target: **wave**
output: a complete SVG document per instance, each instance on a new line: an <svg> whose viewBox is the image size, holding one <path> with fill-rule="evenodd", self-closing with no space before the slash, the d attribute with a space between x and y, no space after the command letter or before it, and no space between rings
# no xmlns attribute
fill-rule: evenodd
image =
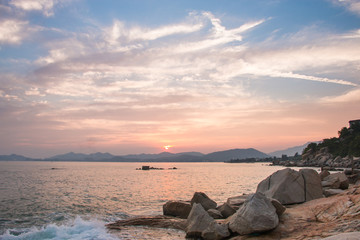
<svg viewBox="0 0 360 240"><path fill-rule="evenodd" d="M39 228L33 227L29 229L11 229L7 230L4 234L0 236L0 240L65 240L69 239L74 240L119 240L119 238L109 233L105 227L105 222L95 219L85 220L80 217L76 217L75 219L67 223L62 225L50 224L46 226Z"/></svg>

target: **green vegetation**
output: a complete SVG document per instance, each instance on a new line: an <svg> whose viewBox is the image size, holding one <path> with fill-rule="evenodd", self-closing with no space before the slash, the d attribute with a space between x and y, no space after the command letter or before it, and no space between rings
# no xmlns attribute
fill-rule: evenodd
<svg viewBox="0 0 360 240"><path fill-rule="evenodd" d="M360 156L360 122L354 122L349 128L343 127L338 133L339 137L335 137L327 139L323 139L323 140L320 144L315 143L311 143L304 149L303 153L310 151L313 153L325 147L327 147L330 153L335 156L339 156L344 157L349 155L352 156Z"/></svg>

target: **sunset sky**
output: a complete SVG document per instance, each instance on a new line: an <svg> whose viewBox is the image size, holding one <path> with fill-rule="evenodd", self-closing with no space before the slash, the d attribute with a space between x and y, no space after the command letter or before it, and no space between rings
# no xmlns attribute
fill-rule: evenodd
<svg viewBox="0 0 360 240"><path fill-rule="evenodd" d="M47 157L72 151L81 153L108 152L118 155L133 153L160 153L166 145L170 152L200 151L204 153L235 148L255 148L265 153L331 137L337 136L337 131L348 125L349 120L360 118L360 0L135 0L7 0L0 0L0 155L15 153L31 157Z"/></svg>

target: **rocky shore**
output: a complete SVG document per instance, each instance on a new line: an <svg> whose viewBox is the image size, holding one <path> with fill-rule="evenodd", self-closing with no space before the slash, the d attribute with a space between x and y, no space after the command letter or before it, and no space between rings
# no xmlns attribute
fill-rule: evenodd
<svg viewBox="0 0 360 240"><path fill-rule="evenodd" d="M163 215L157 216L142 216L115 222L106 226L110 229L121 229L127 226L142 226L179 229L186 232L186 238L193 239L231 239L235 240L252 239L354 239L360 239L360 184L350 184L351 180L343 173L331 174L325 170L319 174L313 169L302 169L298 171L287 168L276 172L267 178L260 182L254 194L242 195L231 197L224 203L219 205L204 193L196 192L190 201L172 200L163 205Z"/></svg>

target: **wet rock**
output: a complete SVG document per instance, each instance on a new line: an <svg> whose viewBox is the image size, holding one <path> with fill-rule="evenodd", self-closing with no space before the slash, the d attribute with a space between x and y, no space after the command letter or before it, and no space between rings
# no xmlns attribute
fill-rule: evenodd
<svg viewBox="0 0 360 240"><path fill-rule="evenodd" d="M241 235L249 234L251 233L267 231L273 229L278 225L279 221L278 215L276 214L276 210L269 199L263 194L258 192L249 197L242 206L235 214L230 217L229 228L234 232L236 232Z"/></svg>
<svg viewBox="0 0 360 240"><path fill-rule="evenodd" d="M210 223L210 224L202 233L202 238L206 240L220 240L230 236L230 233L227 224L219 224L214 221Z"/></svg>
<svg viewBox="0 0 360 240"><path fill-rule="evenodd" d="M182 201L169 201L163 205L163 214L168 216L172 216L179 217L184 219L188 219L187 218L192 208L190 202Z"/></svg>
<svg viewBox="0 0 360 240"><path fill-rule="evenodd" d="M217 219L222 219L223 217L223 216L220 211L219 211L216 209L210 209L206 211L208 212L208 213L212 218Z"/></svg>
<svg viewBox="0 0 360 240"><path fill-rule="evenodd" d="M205 210L211 209L215 209L217 205L217 203L209 198L205 193L199 192L195 192L192 199L191 200L191 205L195 204L193 203L198 203L202 205Z"/></svg>
<svg viewBox="0 0 360 240"><path fill-rule="evenodd" d="M227 218L234 214L236 211L230 204L226 203L225 203L219 207L218 208L218 209L224 218Z"/></svg>
<svg viewBox="0 0 360 240"><path fill-rule="evenodd" d="M208 227L214 220L205 210L202 206L202 205L198 203L194 203L192 207L192 209L189 215L187 220L186 233L186 237L201 237L202 232L206 229L208 228Z"/></svg>

